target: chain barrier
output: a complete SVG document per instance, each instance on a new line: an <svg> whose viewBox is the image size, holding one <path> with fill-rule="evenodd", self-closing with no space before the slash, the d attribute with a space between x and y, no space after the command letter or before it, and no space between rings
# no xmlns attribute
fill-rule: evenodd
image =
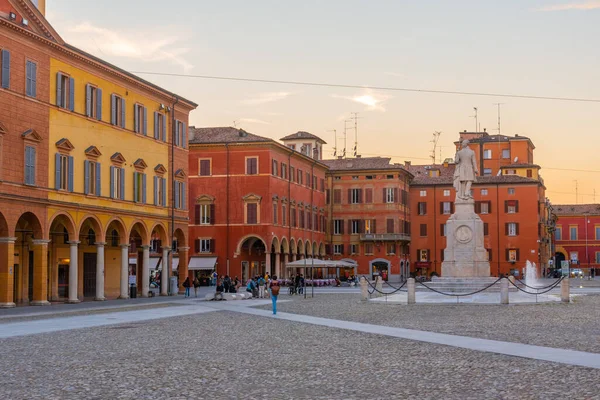
<svg viewBox="0 0 600 400"><path fill-rule="evenodd" d="M395 290L391 292L387 293L379 290L367 279L363 276L364 277L367 283L373 290L368 290L369 295L371 295L375 292L377 292L383 295L391 295L399 291L406 285L407 281L404 282L399 288L395 288ZM392 286L388 284L389 286L393 288Z"/></svg>
<svg viewBox="0 0 600 400"><path fill-rule="evenodd" d="M564 278L565 277L562 277L556 281L552 286L541 292L532 293L525 290L521 288L514 283L509 280L510 283L514 286L520 291L527 294L534 295L544 294L549 292L552 290L561 283Z"/></svg>
<svg viewBox="0 0 600 400"><path fill-rule="evenodd" d="M459 297L470 296L484 291L490 288L502 280L504 278L498 278L496 281L489 285L481 289L474 292L468 293L446 293L432 288L419 281L415 281L418 283L428 289L439 294L440 294L453 297Z"/></svg>
<svg viewBox="0 0 600 400"><path fill-rule="evenodd" d="M540 290L546 289L551 287L555 287L557 283L558 283L564 279L564 277L561 277L555 282L547 286L543 287L533 287L528 285L523 281L520 280L516 278L514 280L518 282L529 289Z"/></svg>

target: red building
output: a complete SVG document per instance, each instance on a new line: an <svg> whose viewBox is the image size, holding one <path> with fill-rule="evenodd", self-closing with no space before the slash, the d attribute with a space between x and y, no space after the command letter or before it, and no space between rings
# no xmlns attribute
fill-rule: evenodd
<svg viewBox="0 0 600 400"><path fill-rule="evenodd" d="M590 274L595 269L594 276L598 274L600 267L600 204L577 204L573 205L553 205L554 212L557 217L555 235L555 260L556 268L560 268L561 262L566 260L570 262L570 268L581 268L585 274Z"/></svg>
<svg viewBox="0 0 600 400"><path fill-rule="evenodd" d="M391 163L391 158L372 157L365 158L360 157L349 159L341 158L323 161L329 168L327 175L327 204L329 224L327 233L328 255L334 259L351 260L358 264L358 274L373 276L380 273L385 279L398 280L409 275L408 245L410 241L410 212L408 196L409 184L412 176L403 166ZM347 276L352 271L346 271Z"/></svg>
<svg viewBox="0 0 600 400"><path fill-rule="evenodd" d="M190 127L189 179L190 239L194 243L189 264L190 276L196 271L207 274L215 268L220 275L238 276L245 281L248 277L268 271L279 276L286 276L285 263L304 257L325 256L325 175L327 168L318 158L320 152L306 152L303 148L292 149L273 140L230 127L216 128L200 128ZM290 136L310 144L312 149L320 149L324 141L304 131Z"/></svg>

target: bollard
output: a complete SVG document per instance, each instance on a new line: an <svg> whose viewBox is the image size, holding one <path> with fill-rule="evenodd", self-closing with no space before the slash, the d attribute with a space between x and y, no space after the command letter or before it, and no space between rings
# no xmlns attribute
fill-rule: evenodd
<svg viewBox="0 0 600 400"><path fill-rule="evenodd" d="M568 276L566 279L565 277L561 283L561 301L569 303L570 301L570 284Z"/></svg>
<svg viewBox="0 0 600 400"><path fill-rule="evenodd" d="M508 279L513 285L515 282L515 277L512 275L511 274L508 278Z"/></svg>
<svg viewBox="0 0 600 400"><path fill-rule="evenodd" d="M500 304L509 304L509 280L505 278L503 278L500 282Z"/></svg>
<svg viewBox="0 0 600 400"><path fill-rule="evenodd" d="M377 290L374 292L375 297L382 297L381 291L382 293L383 291L383 280L380 275L376 277L376 282L375 286Z"/></svg>
<svg viewBox="0 0 600 400"><path fill-rule="evenodd" d="M407 281L407 291L408 289L407 298L407 304L414 304L416 303L415 284L415 279L410 277Z"/></svg>
<svg viewBox="0 0 600 400"><path fill-rule="evenodd" d="M368 283L364 276L360 278L361 295L361 300L365 301L368 300L369 296L368 289Z"/></svg>

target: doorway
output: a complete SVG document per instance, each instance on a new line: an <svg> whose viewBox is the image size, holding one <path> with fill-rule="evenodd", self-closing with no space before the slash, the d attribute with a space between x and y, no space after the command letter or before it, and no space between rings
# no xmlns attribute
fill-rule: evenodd
<svg viewBox="0 0 600 400"><path fill-rule="evenodd" d="M96 253L84 253L84 257L83 259L84 263L83 274L83 285L84 297L94 297L96 294L96 269L97 257Z"/></svg>
<svg viewBox="0 0 600 400"><path fill-rule="evenodd" d="M371 263L372 275L372 279L376 279L376 276L381 276L384 281L387 281L389 276L389 262L385 261L374 261Z"/></svg>
<svg viewBox="0 0 600 400"><path fill-rule="evenodd" d="M68 294L69 276L69 264L59 264L58 269L58 298L67 298Z"/></svg>

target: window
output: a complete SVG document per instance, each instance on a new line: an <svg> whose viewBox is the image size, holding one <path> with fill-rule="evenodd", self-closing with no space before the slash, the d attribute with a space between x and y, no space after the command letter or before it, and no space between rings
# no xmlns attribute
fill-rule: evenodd
<svg viewBox="0 0 600 400"><path fill-rule="evenodd" d="M509 195L514 195L515 193L515 188L509 188L508 187L507 192Z"/></svg>
<svg viewBox="0 0 600 400"><path fill-rule="evenodd" d="M600 240L600 226L596 226L595 229L595 238L596 240Z"/></svg>
<svg viewBox="0 0 600 400"><path fill-rule="evenodd" d="M154 138L161 141L166 142L167 140L167 130L166 121L167 123L166 115L159 112L154 112Z"/></svg>
<svg viewBox="0 0 600 400"><path fill-rule="evenodd" d="M90 84L86 84L86 116L92 118L99 120L102 120L102 90Z"/></svg>
<svg viewBox="0 0 600 400"><path fill-rule="evenodd" d="M427 203L425 202L419 202L418 205L418 215L426 215L427 213Z"/></svg>
<svg viewBox="0 0 600 400"><path fill-rule="evenodd" d="M560 241L558 240L562 240L562 230L559 226L555 231L555 240Z"/></svg>
<svg viewBox="0 0 600 400"><path fill-rule="evenodd" d="M577 240L578 234L578 227L576 226L572 226L568 229L570 229L570 240Z"/></svg>
<svg viewBox="0 0 600 400"><path fill-rule="evenodd" d="M210 176L211 174L211 159L200 159L199 162L199 175L202 176Z"/></svg>
<svg viewBox="0 0 600 400"><path fill-rule="evenodd" d="M439 177L440 175L440 171L438 170L429 170L429 174L427 174L431 177Z"/></svg>
<svg viewBox="0 0 600 400"><path fill-rule="evenodd" d="M166 208L167 204L166 178L162 178L158 176L154 176L154 206L162 206Z"/></svg>
<svg viewBox="0 0 600 400"><path fill-rule="evenodd" d="M194 225L207 225L214 224L215 204L195 204L195 212Z"/></svg>
<svg viewBox="0 0 600 400"><path fill-rule="evenodd" d="M333 221L333 233L336 235L340 235L344 233L344 224L343 220L341 220L337 219Z"/></svg>
<svg viewBox="0 0 600 400"><path fill-rule="evenodd" d="M299 227L300 229L304 229L305 227L305 213L304 209L299 209L298 212Z"/></svg>
<svg viewBox="0 0 600 400"><path fill-rule="evenodd" d="M394 203L395 201L395 192L397 192L397 189L395 188L385 188L384 191L385 197L385 202L388 203Z"/></svg>
<svg viewBox="0 0 600 400"><path fill-rule="evenodd" d="M444 237L445 235L446 237L446 224L440 224L440 236Z"/></svg>
<svg viewBox="0 0 600 400"><path fill-rule="evenodd" d="M376 232L376 220L364 220L364 233L369 234L375 234Z"/></svg>
<svg viewBox="0 0 600 400"><path fill-rule="evenodd" d="M374 253L374 247L372 243L367 243L364 245L365 255L373 255Z"/></svg>
<svg viewBox="0 0 600 400"><path fill-rule="evenodd" d="M488 168L484 168L483 173L484 176L491 176L492 174L492 169Z"/></svg>
<svg viewBox="0 0 600 400"><path fill-rule="evenodd" d="M492 150L486 149L488 150L484 150L483 158L486 159L492 159Z"/></svg>
<svg viewBox="0 0 600 400"><path fill-rule="evenodd" d="M278 176L278 164L276 160L272 160L272 175L274 176Z"/></svg>
<svg viewBox="0 0 600 400"><path fill-rule="evenodd" d="M341 244L333 244L334 254L339 255L343 254L343 245Z"/></svg>
<svg viewBox="0 0 600 400"><path fill-rule="evenodd" d="M291 166L289 168L290 180L291 182L295 182L296 176L295 172L295 168Z"/></svg>
<svg viewBox="0 0 600 400"><path fill-rule="evenodd" d="M74 79L70 77L59 72L57 75L56 100L56 106L64 108L71 110L69 111L74 111L74 104L75 84Z"/></svg>
<svg viewBox="0 0 600 400"><path fill-rule="evenodd" d="M396 254L396 244L394 243L388 243L386 247L387 247L387 253L388 255L392 255Z"/></svg>
<svg viewBox="0 0 600 400"><path fill-rule="evenodd" d="M186 208L185 203L186 205L186 186L185 182L175 181L173 191L174 189L174 197L175 209L184 209Z"/></svg>
<svg viewBox="0 0 600 400"><path fill-rule="evenodd" d="M505 159L510 159L510 150L508 149L503 149L502 152L502 158Z"/></svg>
<svg viewBox="0 0 600 400"><path fill-rule="evenodd" d="M37 97L37 64L31 61L27 61L26 66L26 95L30 97Z"/></svg>
<svg viewBox="0 0 600 400"><path fill-rule="evenodd" d="M350 253L351 255L355 255L359 254L359 246L356 244L351 244L350 247ZM600 254L600 253L596 253L599 254Z"/></svg>
<svg viewBox="0 0 600 400"><path fill-rule="evenodd" d="M124 168L117 167L111 166L110 169L111 176L110 179L110 198L124 200L124 194L125 172Z"/></svg>
<svg viewBox="0 0 600 400"><path fill-rule="evenodd" d="M302 153L310 157L312 157L312 144L310 143L306 143L302 145L301 150Z"/></svg>
<svg viewBox="0 0 600 400"><path fill-rule="evenodd" d="M287 165L285 163L281 163L281 178L283 179L287 179L287 171L288 173Z"/></svg>
<svg viewBox="0 0 600 400"><path fill-rule="evenodd" d="M97 196L101 196L101 164L95 161L84 160L84 194L93 194Z"/></svg>
<svg viewBox="0 0 600 400"><path fill-rule="evenodd" d="M516 169L506 169L505 171L504 169L504 174L507 175L516 175Z"/></svg>
<svg viewBox="0 0 600 400"><path fill-rule="evenodd" d="M569 253L569 258L572 262L577 263L578 261L578 253L577 251L573 251Z"/></svg>
<svg viewBox="0 0 600 400"><path fill-rule="evenodd" d="M289 148L293 150L296 150L296 146L295 144L291 144L287 146L289 147Z"/></svg>
<svg viewBox="0 0 600 400"><path fill-rule="evenodd" d="M488 189L481 189L481 196L487 196L488 194Z"/></svg>
<svg viewBox="0 0 600 400"><path fill-rule="evenodd" d="M55 189L60 190L65 190L73 192L73 171L74 173L73 157L57 153L55 157Z"/></svg>
<svg viewBox="0 0 600 400"><path fill-rule="evenodd" d="M394 219L387 219L386 222L386 229L389 234L395 233Z"/></svg>
<svg viewBox="0 0 600 400"><path fill-rule="evenodd" d="M258 174L258 159L255 157L250 157L246 158L246 174L249 175L253 175Z"/></svg>
<svg viewBox="0 0 600 400"><path fill-rule="evenodd" d="M342 197L341 194L341 189L334 189L333 192L333 203L336 204L341 204L342 200L341 202Z"/></svg>
<svg viewBox="0 0 600 400"><path fill-rule="evenodd" d="M287 209L286 205L282 205L282 226L287 226Z"/></svg>
<svg viewBox="0 0 600 400"><path fill-rule="evenodd" d="M444 214L448 215L452 213L452 203L450 202L442 202L442 214Z"/></svg>
<svg viewBox="0 0 600 400"><path fill-rule="evenodd" d="M278 223L278 207L277 203L274 203L273 206L273 224L277 225Z"/></svg>
<svg viewBox="0 0 600 400"><path fill-rule="evenodd" d="M510 222L512 223L507 223L505 228L506 232L505 232L507 236L516 236L519 234L519 230L518 228L519 224L518 223L514 223Z"/></svg>
<svg viewBox="0 0 600 400"><path fill-rule="evenodd" d="M147 135L147 108L140 104L134 104L134 132L145 135Z"/></svg>
<svg viewBox="0 0 600 400"><path fill-rule="evenodd" d="M362 203L362 190L360 189L349 189L349 203L352 204L357 204Z"/></svg>
<svg viewBox="0 0 600 400"><path fill-rule="evenodd" d="M139 172L134 172L134 202L141 203L146 203L146 174ZM175 208L183 208L181 207L177 207L177 203ZM176 182L176 184L178 183L180 182Z"/></svg>
<svg viewBox="0 0 600 400"><path fill-rule="evenodd" d="M212 249L211 242L213 241L210 239L198 239L197 242L197 253L211 253Z"/></svg>
<svg viewBox="0 0 600 400"><path fill-rule="evenodd" d="M10 51L4 49L1 52L1 83L2 87L7 89L10 88Z"/></svg>
<svg viewBox="0 0 600 400"><path fill-rule="evenodd" d="M450 190L444 190L443 192L443 196L446 197L450 196Z"/></svg>
<svg viewBox="0 0 600 400"><path fill-rule="evenodd" d="M427 195L427 191L425 190L421 190L420 193L420 197L426 197Z"/></svg>
<svg viewBox="0 0 600 400"><path fill-rule="evenodd" d="M301 185L303 184L303 171L299 169L297 171L297 183Z"/></svg>
<svg viewBox="0 0 600 400"><path fill-rule="evenodd" d="M36 148L31 146L25 146L25 176L24 183L27 185L36 185Z"/></svg>
<svg viewBox="0 0 600 400"><path fill-rule="evenodd" d="M372 175L368 175L364 177L368 180L371 180L375 178L376 177Z"/></svg>
<svg viewBox="0 0 600 400"><path fill-rule="evenodd" d="M246 205L247 211L247 224L257 224L258 222L258 218L257 211L258 213L257 203L249 203Z"/></svg>
<svg viewBox="0 0 600 400"><path fill-rule="evenodd" d="M527 169L526 174L528 178L532 178L533 176L532 169Z"/></svg>
<svg viewBox="0 0 600 400"><path fill-rule="evenodd" d="M420 236L422 237L426 237L427 235L427 224L420 224Z"/></svg>
<svg viewBox="0 0 600 400"><path fill-rule="evenodd" d="M125 103L126 105L125 99L115 94L111 94L111 125L118 126L122 128L126 127L125 123L126 119L126 112Z"/></svg>
<svg viewBox="0 0 600 400"><path fill-rule="evenodd" d="M421 249L417 251L419 257L419 261L424 262L428 262L429 260L429 250L425 249Z"/></svg>
<svg viewBox="0 0 600 400"><path fill-rule="evenodd" d="M373 202L373 189L371 188L366 188L365 191L365 203L368 204L372 204Z"/></svg>
<svg viewBox="0 0 600 400"><path fill-rule="evenodd" d="M517 249L507 249L507 261L511 262L515 262L519 261L519 250Z"/></svg>
<svg viewBox="0 0 600 400"><path fill-rule="evenodd" d="M387 174L386 179L394 179L394 175L388 175Z"/></svg>
<svg viewBox="0 0 600 400"><path fill-rule="evenodd" d="M337 181L341 180L341 176L334 176L334 178L333 179Z"/></svg>
<svg viewBox="0 0 600 400"><path fill-rule="evenodd" d="M518 211L518 200L507 200L509 201L505 201L505 213L512 214L517 213Z"/></svg>
<svg viewBox="0 0 600 400"><path fill-rule="evenodd" d="M179 147L186 148L187 146L187 136L186 125L183 121L176 120L175 123L175 131L174 144Z"/></svg>
<svg viewBox="0 0 600 400"><path fill-rule="evenodd" d="M490 202L481 202L480 205L480 213L483 214L489 214L490 210Z"/></svg>
<svg viewBox="0 0 600 400"><path fill-rule="evenodd" d="M359 178L359 176L352 176L352 180L358 180Z"/></svg>

